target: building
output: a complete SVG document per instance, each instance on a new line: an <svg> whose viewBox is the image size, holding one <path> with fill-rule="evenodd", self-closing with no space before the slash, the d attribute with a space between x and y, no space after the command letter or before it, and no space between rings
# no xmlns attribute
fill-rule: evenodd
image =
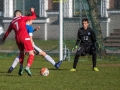
<svg viewBox="0 0 120 90"><path fill-rule="evenodd" d="M1 22L4 27L5 31L6 30L9 24L9 23L13 17L13 11L17 9L21 10L22 11L24 15L29 13L29 9L31 6L34 7L37 15L37 19L34 22L34 26L35 28L38 24L39 25L41 26L41 30L36 33L36 31L34 37L34 38L45 39L43 40L54 39L58 39L59 37L59 0L34 0L36 1L30 0L0 0L1 7L0 8L0 15L2 18L2 22ZM120 0L99 0L98 7L99 7L100 17L100 23L104 38L109 37L110 33L111 33L115 30L113 29L120 29L120 24L119 26L120 19L119 21L120 15ZM71 39L76 38L76 34L78 29L80 26L80 19L79 21L80 13L80 5L79 1L81 0L63 0L64 4L63 2L64 9L63 7L64 17L64 33L66 38ZM9 38L13 38L14 34L13 36L14 33L13 33L9 35ZM86 5L85 2L87 0L83 0L84 5ZM3 7L4 5L4 9Z"/></svg>
<svg viewBox="0 0 120 90"><path fill-rule="evenodd" d="M102 29L104 34L102 35L105 37L109 37L110 33L111 33L115 30L113 29L120 29L120 24L119 26L120 19L119 21L120 15L120 0L101 0L101 15L100 13L101 17L101 27L105 27Z"/></svg>

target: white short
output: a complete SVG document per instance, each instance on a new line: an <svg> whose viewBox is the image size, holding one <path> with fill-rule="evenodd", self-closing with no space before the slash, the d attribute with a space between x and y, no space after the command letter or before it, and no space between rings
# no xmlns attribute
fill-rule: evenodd
<svg viewBox="0 0 120 90"><path fill-rule="evenodd" d="M42 53L42 50L34 44L33 45L35 52L36 50L36 55L38 55L41 51Z"/></svg>

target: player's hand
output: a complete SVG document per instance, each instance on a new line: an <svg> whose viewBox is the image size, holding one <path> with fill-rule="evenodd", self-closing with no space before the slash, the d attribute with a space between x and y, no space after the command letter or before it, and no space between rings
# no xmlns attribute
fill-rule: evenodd
<svg viewBox="0 0 120 90"><path fill-rule="evenodd" d="M100 44L97 42L96 41L93 45L95 48L100 49Z"/></svg>
<svg viewBox="0 0 120 90"><path fill-rule="evenodd" d="M76 46L72 48L72 52L76 49L78 48L77 44Z"/></svg>
<svg viewBox="0 0 120 90"><path fill-rule="evenodd" d="M100 46L99 42L96 42L96 46L99 50L100 48Z"/></svg>
<svg viewBox="0 0 120 90"><path fill-rule="evenodd" d="M29 9L32 11L30 12L34 12L34 8Z"/></svg>
<svg viewBox="0 0 120 90"><path fill-rule="evenodd" d="M40 27L39 25L36 29L35 27L35 31L39 30L40 28Z"/></svg>

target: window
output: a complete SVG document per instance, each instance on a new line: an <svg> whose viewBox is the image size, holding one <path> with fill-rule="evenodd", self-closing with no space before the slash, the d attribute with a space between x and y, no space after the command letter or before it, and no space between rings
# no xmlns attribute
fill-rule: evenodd
<svg viewBox="0 0 120 90"><path fill-rule="evenodd" d="M81 0L74 0L73 4L74 2L73 9L74 11L73 16L78 17L80 16L80 11L82 11L81 15L82 13L82 16L84 16L89 13L89 9L88 4L86 0L82 1L84 0L79 1ZM81 9L81 7L82 7L82 8Z"/></svg>
<svg viewBox="0 0 120 90"><path fill-rule="evenodd" d="M114 9L120 9L120 0L115 0L114 3Z"/></svg>
<svg viewBox="0 0 120 90"><path fill-rule="evenodd" d="M5 1L1 0L0 1L0 16L3 16L3 2Z"/></svg>
<svg viewBox="0 0 120 90"><path fill-rule="evenodd" d="M80 1L78 0L74 0L74 8L73 6L74 10L74 14L73 12L74 15L72 16L79 16L80 12Z"/></svg>
<svg viewBox="0 0 120 90"><path fill-rule="evenodd" d="M53 0L53 2L60 2L60 0ZM62 0L63 2L67 2L69 0Z"/></svg>
<svg viewBox="0 0 120 90"><path fill-rule="evenodd" d="M30 8L33 7L35 8L36 15L39 16L39 0L34 0L36 1L30 0L15 0L16 5L16 9L19 10L21 10L23 13L25 15L30 13Z"/></svg>
<svg viewBox="0 0 120 90"><path fill-rule="evenodd" d="M48 10L52 10L51 11L55 10L59 10L59 0L48 0Z"/></svg>
<svg viewBox="0 0 120 90"><path fill-rule="evenodd" d="M0 11L3 11L3 2L5 1L1 0L0 1Z"/></svg>

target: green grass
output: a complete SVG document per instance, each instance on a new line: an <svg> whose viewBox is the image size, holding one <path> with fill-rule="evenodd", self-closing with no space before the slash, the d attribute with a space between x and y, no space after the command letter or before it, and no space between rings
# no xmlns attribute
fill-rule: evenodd
<svg viewBox="0 0 120 90"><path fill-rule="evenodd" d="M34 76L30 77L25 73L21 76L18 76L19 65L17 66L11 74L6 73L8 69L12 63L16 55L17 45L15 44L15 40L6 40L5 44L4 44L0 46L0 50L12 50L16 51L12 53L0 54L0 84L1 90L46 90L119 90L120 86L119 84L120 82L120 63L119 58L120 58L117 54L116 56L112 55L102 56L98 56L98 61L97 65L100 71L98 72L96 72L92 71L92 66L91 57L89 56L84 57L80 57L80 59L77 66L77 71L75 72L70 72L70 70L72 67L74 57L72 55L71 57L71 61L64 61L59 70L56 70L54 66L53 66L42 57L35 56L35 60L31 68L31 71L33 75ZM55 48L59 49L58 45L60 43L56 40L50 40L46 41L42 40L34 40L35 44L39 47L44 50L50 50ZM40 75L40 70L42 67L46 67L48 68L50 72L49 76L45 77ZM72 49L75 43L75 41L65 40L67 41L64 41L69 49ZM52 57L56 60L54 61L58 61L59 58L55 55L53 56ZM23 64L26 64L26 59L28 58L25 58L25 63Z"/></svg>
<svg viewBox="0 0 120 90"><path fill-rule="evenodd" d="M31 68L31 71L33 75L34 76L30 77L24 72L25 73L21 76L18 76L19 65L17 66L11 74L6 73L8 69L12 63L14 58L14 56L10 56L12 57L5 57L0 58L0 64L1 62L0 69L0 86L1 90L41 90L119 90L120 86L120 61L118 60L112 60L110 61L105 59L105 58L101 60L98 60L97 64L100 71L98 72L96 72L92 71L92 69L91 60L87 60L90 58L81 58L77 66L77 71L75 72L70 72L70 70L72 67L73 61L67 62L69 61L64 61L61 66L59 70L56 70L54 66L52 66L49 62L45 61L45 59L41 57L35 57L35 60ZM39 72L42 67L46 67L49 69L50 73L48 77L41 76ZM55 61L58 61L58 57L54 56ZM24 62L26 65L26 59L28 58L25 58L25 62ZM81 61L81 59L85 59L85 61Z"/></svg>
<svg viewBox="0 0 120 90"><path fill-rule="evenodd" d="M44 50L50 50L54 48L58 47L58 41L56 40L51 40L47 41L43 40L34 40L34 41L36 45ZM15 40L6 40L4 44L0 45L0 50L14 50L18 49L16 44Z"/></svg>
<svg viewBox="0 0 120 90"><path fill-rule="evenodd" d="M47 41L38 39L34 39L34 43L39 47L44 50L58 49L59 49L59 41L57 40L49 40ZM0 45L0 50L16 50L17 48L17 46L14 38L12 41L11 39L7 39L4 44ZM67 48L72 49L75 44L75 41L71 40L65 40L64 43L66 44Z"/></svg>

